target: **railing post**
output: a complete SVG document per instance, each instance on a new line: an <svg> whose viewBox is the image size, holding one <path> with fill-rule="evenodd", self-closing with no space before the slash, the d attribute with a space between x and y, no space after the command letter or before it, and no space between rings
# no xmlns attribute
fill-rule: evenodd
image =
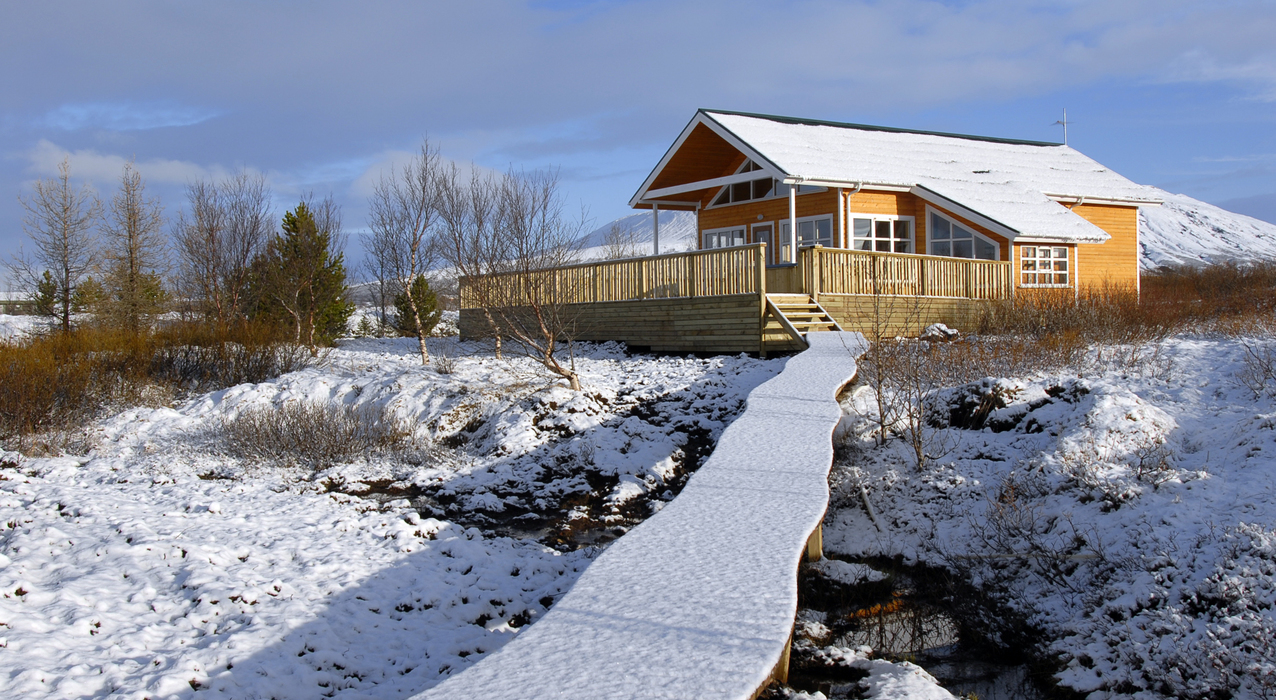
<svg viewBox="0 0 1276 700"><path fill-rule="evenodd" d="M823 248L821 244L816 244L811 250L811 284L812 290L811 295L816 304L820 303L820 296L822 289L823 271L822 258Z"/></svg>
<svg viewBox="0 0 1276 700"><path fill-rule="evenodd" d="M755 271L759 305L758 349L759 355L762 359L766 359L765 340L765 333L767 309L766 270L766 243L761 243L755 250L756 256Z"/></svg>
<svg viewBox="0 0 1276 700"><path fill-rule="evenodd" d="M693 253L688 255L686 259L687 261L688 277L690 285L689 296L694 297L698 296L699 284L696 261L697 256Z"/></svg>

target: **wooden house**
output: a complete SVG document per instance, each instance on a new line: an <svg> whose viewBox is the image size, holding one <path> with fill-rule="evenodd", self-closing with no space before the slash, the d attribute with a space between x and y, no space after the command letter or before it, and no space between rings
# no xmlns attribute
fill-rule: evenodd
<svg viewBox="0 0 1276 700"><path fill-rule="evenodd" d="M1021 294L1078 294L1094 286L1138 288L1139 207L1160 205L1151 189L1134 183L1062 144L908 130L725 111L699 110L630 200L633 208L696 211L699 252L561 268L555 284L563 299L580 305L582 338L619 340L659 350L754 351L799 347L805 332L829 328L866 329L868 324L904 326L940 321L959 327L968 324L985 301Z"/></svg>

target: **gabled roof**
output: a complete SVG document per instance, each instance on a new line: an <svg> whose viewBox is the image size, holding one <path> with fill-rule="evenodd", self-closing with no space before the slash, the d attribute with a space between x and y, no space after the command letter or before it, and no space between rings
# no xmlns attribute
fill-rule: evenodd
<svg viewBox="0 0 1276 700"><path fill-rule="evenodd" d="M642 202L648 192L680 184L661 174L692 136L704 142L706 129L780 179L824 185L905 188L940 206L958 207L984 220L992 229L1007 236L1070 242L1096 242L1108 239L1108 234L1058 203L1059 199L1131 205L1160 205L1154 190L1130 181L1070 147L1059 144L918 131L715 110L700 110L631 201L631 206Z"/></svg>

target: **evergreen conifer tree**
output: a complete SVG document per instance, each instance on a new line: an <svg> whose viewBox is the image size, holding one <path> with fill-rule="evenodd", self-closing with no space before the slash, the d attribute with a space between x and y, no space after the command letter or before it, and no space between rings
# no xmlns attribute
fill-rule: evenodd
<svg viewBox="0 0 1276 700"><path fill-rule="evenodd" d="M332 200L326 200L315 207L304 201L283 217L280 233L274 236L254 264L254 283L257 302L255 316L284 320L292 326L295 341L313 349L320 343L328 343L346 332L346 324L355 307L347 298L346 274L343 254L337 251L340 223L338 210Z"/></svg>
<svg viewBox="0 0 1276 700"><path fill-rule="evenodd" d="M415 315L406 293L399 293L394 300L396 310L395 327L404 337L418 337L416 317L419 313L422 335L428 336L441 319L442 312L438 307L437 297L424 274L414 279L409 292L416 303L416 313Z"/></svg>

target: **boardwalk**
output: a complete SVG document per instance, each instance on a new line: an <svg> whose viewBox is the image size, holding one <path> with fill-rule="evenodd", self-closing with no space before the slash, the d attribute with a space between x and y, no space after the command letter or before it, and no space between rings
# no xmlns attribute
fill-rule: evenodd
<svg viewBox="0 0 1276 700"><path fill-rule="evenodd" d="M797 603L796 571L825 513L828 499L827 479L833 456L832 433L840 418L836 392L853 378L865 342L858 333L811 333L811 348L789 360L781 374L752 391L745 411L724 433L713 454L671 504L610 546L546 615L496 653L421 695L416 699L533 700L553 698L749 700L776 675L783 675Z"/></svg>

